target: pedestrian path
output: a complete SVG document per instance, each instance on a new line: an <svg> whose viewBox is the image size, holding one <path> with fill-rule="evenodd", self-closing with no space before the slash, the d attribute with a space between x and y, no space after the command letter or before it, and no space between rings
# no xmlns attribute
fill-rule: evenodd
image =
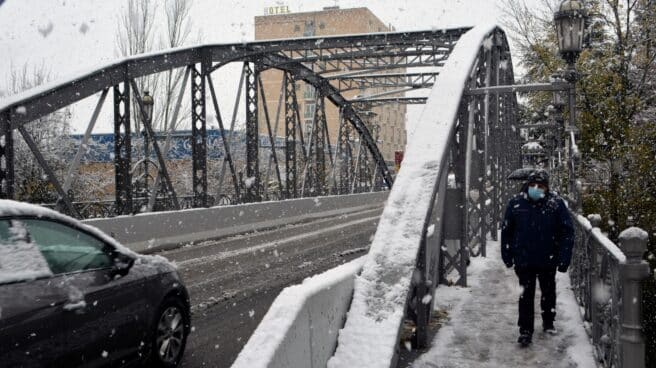
<svg viewBox="0 0 656 368"><path fill-rule="evenodd" d="M413 367L450 368L473 367L497 368L528 367L579 368L594 368L593 348L583 326L583 322L571 288L568 274L557 273L557 306L555 326L558 331L558 335L549 335L542 332L539 303L540 291L536 290L536 312L535 321L536 331L533 337L533 344L526 349L518 346L517 306L520 290L514 271L505 267L501 260L498 242L488 242L487 258L475 257L468 268L468 288L439 286L435 298L435 308L448 311L448 318L431 343L430 350L415 360Z"/></svg>

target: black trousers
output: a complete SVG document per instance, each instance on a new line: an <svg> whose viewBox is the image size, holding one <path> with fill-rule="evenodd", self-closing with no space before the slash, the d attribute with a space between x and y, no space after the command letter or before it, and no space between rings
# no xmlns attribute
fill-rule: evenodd
<svg viewBox="0 0 656 368"><path fill-rule="evenodd" d="M556 313L556 286L555 279L556 269L515 268L515 271L518 277L522 292L519 299L519 313L518 324L521 334L527 333L532 334L534 330L534 305L536 282L536 277L540 283L542 317L543 327L552 327Z"/></svg>

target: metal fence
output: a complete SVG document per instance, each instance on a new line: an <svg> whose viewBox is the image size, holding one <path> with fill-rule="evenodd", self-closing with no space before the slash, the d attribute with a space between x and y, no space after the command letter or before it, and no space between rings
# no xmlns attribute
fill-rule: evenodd
<svg viewBox="0 0 656 368"><path fill-rule="evenodd" d="M576 238L570 275L573 290L584 315L586 329L593 342L597 359L603 367L628 368L638 368L645 367L645 345L641 329L642 317L641 308L642 302L641 283L649 274L649 265L642 259L648 243L646 233L639 228L629 228L620 234L620 246L616 245L605 236L598 227L602 218L598 215L589 215L587 219L582 216L573 214L575 218Z"/></svg>

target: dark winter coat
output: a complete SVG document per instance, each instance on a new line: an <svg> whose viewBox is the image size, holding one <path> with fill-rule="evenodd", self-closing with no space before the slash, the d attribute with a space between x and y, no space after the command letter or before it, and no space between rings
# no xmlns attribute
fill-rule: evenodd
<svg viewBox="0 0 656 368"><path fill-rule="evenodd" d="M509 267L525 268L552 269L558 268L560 272L565 272L570 263L574 241L574 229L571 217L564 201L556 194L547 192L544 198L534 201L529 198L527 192L523 191L511 199L507 207L502 227L501 240L501 249L503 262Z"/></svg>

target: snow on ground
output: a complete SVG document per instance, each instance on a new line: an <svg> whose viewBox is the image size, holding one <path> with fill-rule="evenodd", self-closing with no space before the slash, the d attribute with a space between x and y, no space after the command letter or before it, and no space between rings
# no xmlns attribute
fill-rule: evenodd
<svg viewBox="0 0 656 368"><path fill-rule="evenodd" d="M517 304L520 292L520 288L513 270L507 269L501 260L498 242L488 242L488 258L474 257L468 269L468 288L440 286L435 293L435 309L448 311L448 319L432 341L431 349L416 360L413 367L418 368L436 367L449 368L479 367L492 368L502 367L509 368L515 367L594 368L593 348L584 329L578 306L572 292L568 274L557 273L557 312L555 324L558 335L549 335L542 332L539 302L540 292L536 289L535 314L535 330L532 346L522 349L516 342L518 336L517 317Z"/></svg>

